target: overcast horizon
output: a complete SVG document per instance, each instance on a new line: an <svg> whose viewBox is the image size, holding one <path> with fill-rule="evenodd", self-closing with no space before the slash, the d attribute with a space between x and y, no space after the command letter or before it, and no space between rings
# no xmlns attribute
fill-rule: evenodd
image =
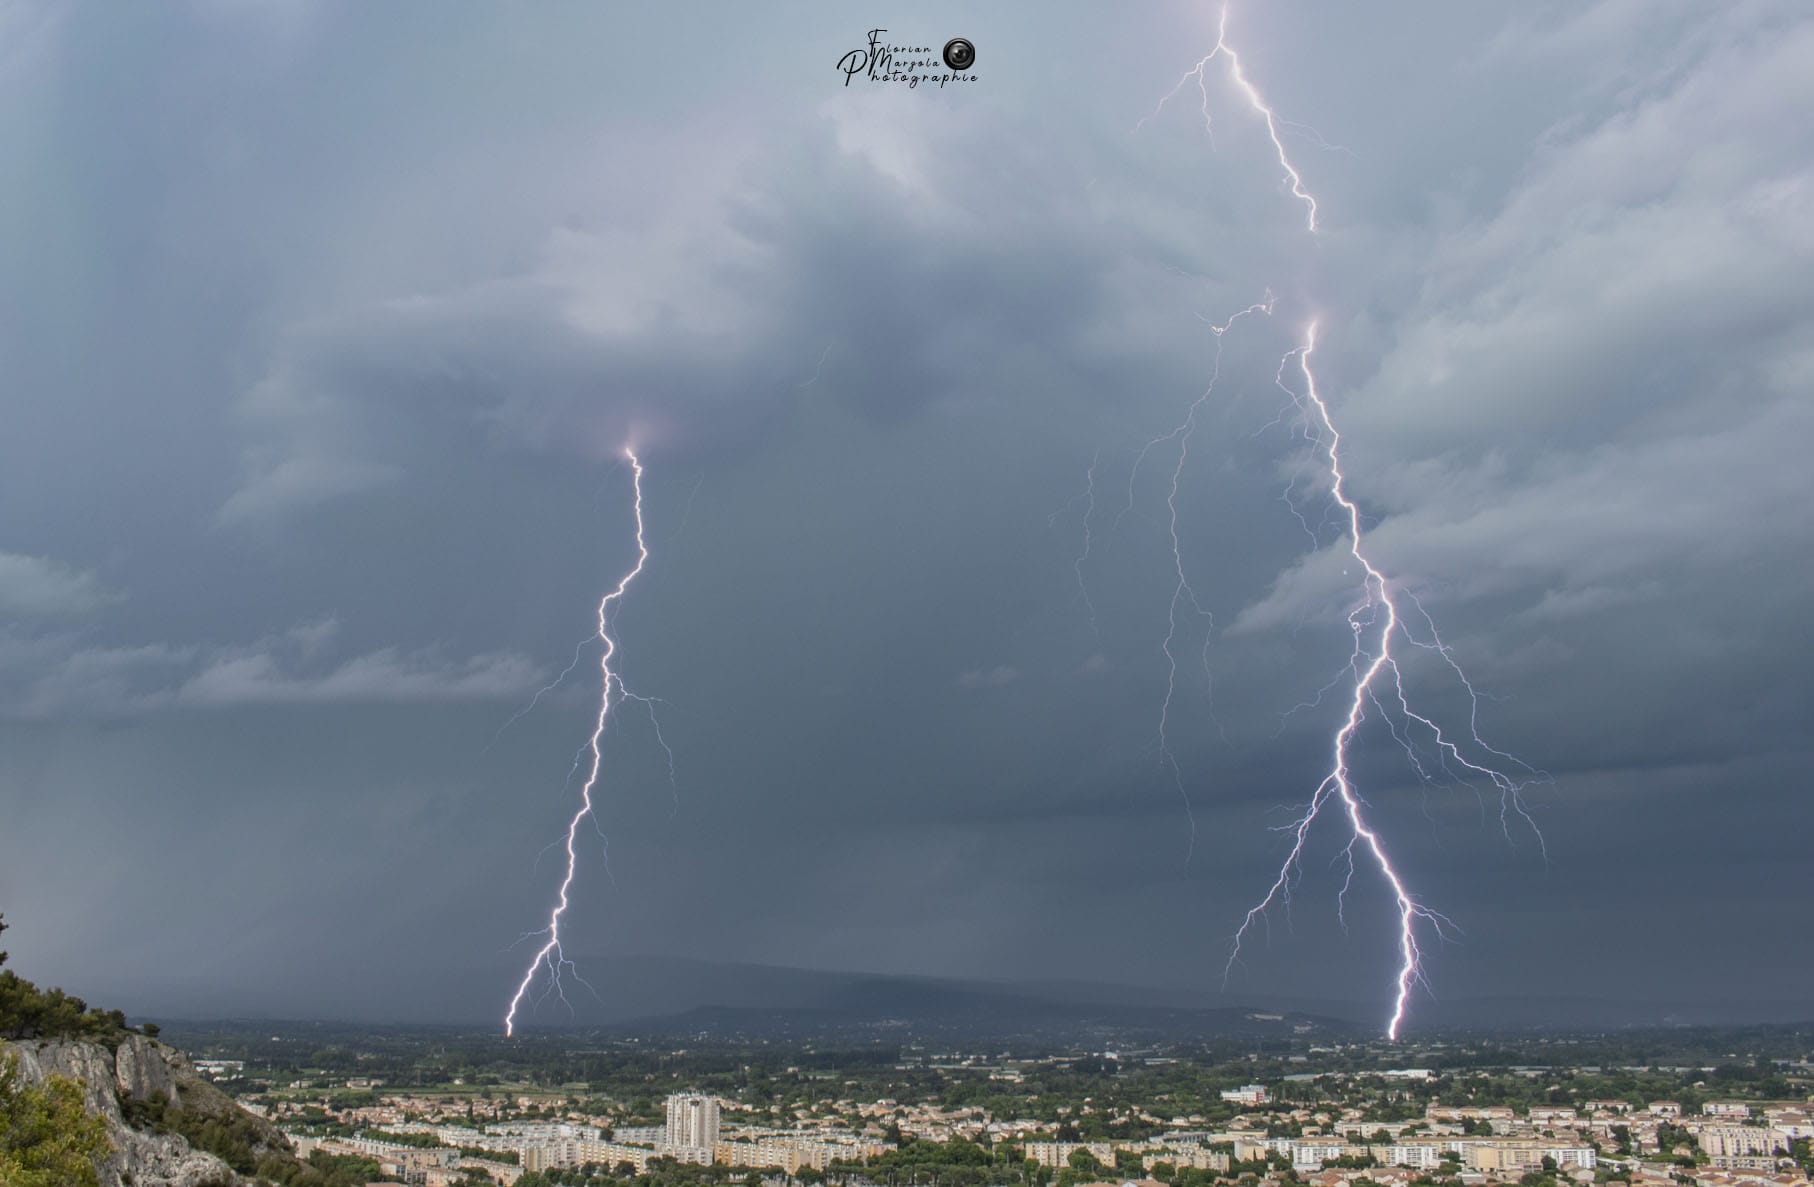
<svg viewBox="0 0 1814 1187"><path fill-rule="evenodd" d="M559 885L574 758L597 714L596 604L635 562L628 444L639 451L650 558L614 614L618 672L644 702L615 703L563 930L586 975L627 987L632 956L1017 982L1068 979L1199 992L1202 1006L1335 998L1387 1015L1397 965L1392 898L1363 852L1347 891L1340 820L1318 824L1290 899L1229 963L1231 937L1277 875L1295 818L1329 767L1359 587L1291 353L1316 323L1315 367L1374 564L1425 611L1478 693L1478 732L1522 778L1528 818L1445 773L1409 720L1377 703L1353 744L1355 783L1411 894L1453 926L1425 933L1423 1002L1503 997L1814 1004L1814 806L1814 625L1814 121L1814 14L1789 0L1674 7L1616 0L1472 11L1420 0L1381 16L1328 0L1231 4L1226 31L1317 208L1316 231L1224 60L1172 91L1218 40L1216 6L850 9L824 3L656 9L208 0L129 6L0 1L0 314L8 425L0 437L0 899L13 971L126 1012L451 1019L490 995L500 1020ZM975 43L975 80L905 87L838 69L875 26L903 46ZM1439 654L1403 648L1408 693L1453 735L1476 713ZM1214 374L1180 459L1175 431Z"/></svg>

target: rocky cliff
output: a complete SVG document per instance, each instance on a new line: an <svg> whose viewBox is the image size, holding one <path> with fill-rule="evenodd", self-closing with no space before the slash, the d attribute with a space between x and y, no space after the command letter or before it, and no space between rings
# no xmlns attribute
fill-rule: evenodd
<svg viewBox="0 0 1814 1187"><path fill-rule="evenodd" d="M21 1077L34 1083L52 1075L67 1076L83 1085L88 1110L104 1117L114 1154L101 1166L101 1187L241 1187L249 1182L235 1174L223 1159L194 1148L181 1132L197 1132L210 1123L243 1135L256 1152L289 1152L288 1141L272 1126L237 1107L230 1098L200 1079L183 1053L141 1035L125 1034L116 1048L92 1042L68 1040L26 1040L0 1044L0 1050L17 1056Z"/></svg>

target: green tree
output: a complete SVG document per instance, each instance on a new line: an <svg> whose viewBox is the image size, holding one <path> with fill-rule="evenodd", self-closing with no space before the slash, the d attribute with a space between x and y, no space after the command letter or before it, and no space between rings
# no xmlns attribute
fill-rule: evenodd
<svg viewBox="0 0 1814 1187"><path fill-rule="evenodd" d="M17 1060L9 1054L0 1057L0 1187L94 1187L98 1184L97 1161L111 1151L102 1118L86 1112L82 1087L74 1080L54 1075L39 1086L25 1084L18 1073Z"/></svg>
<svg viewBox="0 0 1814 1187"><path fill-rule="evenodd" d="M118 1011L104 1012L97 1008L92 1011L82 999L65 994L60 988L45 991L11 971L0 971L0 1038L61 1037L107 1041L115 1039L124 1027L124 1014ZM0 951L0 965L4 964L7 954ZM8 926L0 918L0 932Z"/></svg>
<svg viewBox="0 0 1814 1187"><path fill-rule="evenodd" d="M1083 1148L1079 1148L1072 1151L1068 1157L1067 1161L1070 1167L1092 1174L1099 1174L1103 1168L1098 1158L1090 1150Z"/></svg>

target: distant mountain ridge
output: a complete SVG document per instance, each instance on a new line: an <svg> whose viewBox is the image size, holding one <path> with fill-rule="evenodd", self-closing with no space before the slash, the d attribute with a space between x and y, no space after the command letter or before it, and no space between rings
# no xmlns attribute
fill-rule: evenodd
<svg viewBox="0 0 1814 1187"><path fill-rule="evenodd" d="M1065 979L1002 981L708 962L666 957L620 957L584 962L607 1007L575 999L575 1024L644 1025L666 1033L668 1021L715 1011L721 1019L767 1011L803 1017L814 1012L954 1025L996 1012L1015 1012L1055 1024L1065 1019L1173 1031L1195 1018L1211 1034L1247 1033L1234 1021L1255 1014L1278 1014L1293 1025L1308 1025L1331 1035L1377 1033L1386 1002L1224 994L1212 988L1184 989ZM1734 1001L1717 1005L1621 1001L1582 997L1532 997L1420 998L1412 1009L1412 1030L1590 1030L1814 1021L1814 995L1804 1001ZM555 1011L544 1011L541 1023L560 1025Z"/></svg>
<svg viewBox="0 0 1814 1187"><path fill-rule="evenodd" d="M816 1020L841 1030L883 1024L918 1031L1008 1034L1035 1024L1039 1030L1084 1025L1142 1030L1179 1038L1196 1030L1218 1034L1244 1033L1248 1014L1289 1014L1295 1023L1330 1033L1345 1033L1355 1020L1342 1012L1220 1002L1210 994L1078 981L1016 982L706 962L669 958L619 958L590 978L609 1006L575 1002L574 1024L668 1033L707 1023L713 1031L735 1026L797 1030ZM562 1025L556 1011L543 1011L542 1024Z"/></svg>
<svg viewBox="0 0 1814 1187"><path fill-rule="evenodd" d="M1072 1041L1101 1033L1148 1040L1225 1037L1347 1036L1356 1028L1347 1020L1295 1012L1260 1011L1242 1007L1215 1008L1068 1000L1037 994L1018 986L911 978L854 977L823 989L812 1004L710 1005L619 1022L608 1028L625 1033L800 1038L811 1036L857 1039L890 1036L993 1038Z"/></svg>
<svg viewBox="0 0 1814 1187"><path fill-rule="evenodd" d="M666 956L581 954L577 962L598 996L580 988L566 994L572 1010L549 1001L528 1016L529 1026L637 1028L669 1034L674 1019L714 1017L714 1028L769 1011L797 1031L815 1011L843 1028L860 1020L904 1022L944 1032L969 1021L986 1033L1000 1033L999 1015L1017 1012L1055 1026L1064 1018L1093 1025L1121 1024L1168 1034L1187 1032L1186 1020L1195 1017L1209 1035L1225 1019L1256 1013L1284 1015L1332 1034L1377 1034L1385 1001L1223 994L1216 989L1143 986L1073 979L985 980L709 961ZM169 984L130 995L141 1006L135 1013L164 1020L276 1019L468 1026L500 1024L511 980L489 967L426 980L405 999L390 991L375 993L355 979L343 978L295 988L279 998L228 996L216 988ZM1715 1005L1520 996L1416 1000L1411 1012L1411 1032L1616 1030L1643 1027L1814 1021L1814 1000L1730 1002Z"/></svg>

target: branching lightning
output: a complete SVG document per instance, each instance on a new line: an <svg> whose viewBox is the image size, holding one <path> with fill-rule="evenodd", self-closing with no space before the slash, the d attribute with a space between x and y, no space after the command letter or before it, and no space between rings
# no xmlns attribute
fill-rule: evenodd
<svg viewBox="0 0 1814 1187"><path fill-rule="evenodd" d="M1201 603L1186 574L1178 521L1178 491L1188 461L1190 443L1195 431L1198 412L1212 396L1219 380L1225 337L1237 321L1254 314L1272 314L1275 300L1269 290L1261 301L1244 308L1221 323L1208 324L1215 341L1211 375L1203 391L1188 406L1183 418L1173 429L1148 441L1138 452L1130 471L1128 502L1120 515L1124 516L1133 504L1135 483L1144 459L1155 448L1175 440L1178 450L1166 493L1167 525L1175 581L1168 604L1167 629L1160 646L1167 666L1166 690L1159 711L1155 745L1161 766L1171 779L1185 807L1189 827L1186 860L1195 852L1196 822L1180 766L1170 745L1170 719L1177 688L1178 659L1176 650L1181 607L1187 605L1198 618L1213 624L1213 616ZM1204 659L1206 680L1208 673L1207 650Z"/></svg>
<svg viewBox="0 0 1814 1187"><path fill-rule="evenodd" d="M1303 708L1312 707L1347 677L1353 678L1345 716L1331 739L1331 765L1307 804L1283 831L1291 834L1291 846L1265 896L1245 914L1232 942L1223 982L1240 959L1243 944L1274 907L1289 907L1315 821L1328 809L1344 819L1348 838L1336 859L1347 867L1337 896L1337 912L1345 927L1345 903L1356 873L1357 851L1375 867L1389 890L1397 918L1397 968L1387 1037L1396 1040L1404 1024L1412 991L1424 981L1422 939L1448 937L1455 925L1416 898L1368 814L1352 772L1353 743L1371 706L1406 753L1417 777L1427 785L1432 779L1416 745L1423 738L1444 772L1465 783L1491 785L1500 795L1500 825L1510 839L1514 816L1543 842L1520 793L1541 773L1482 741L1478 727L1478 694L1420 603L1407 590L1395 589L1367 554L1362 513L1347 488L1339 433L1310 366L1318 334L1313 320L1298 347L1283 356L1274 382L1288 397L1306 441L1320 457L1334 514L1341 521L1348 552L1363 573L1359 599L1347 616L1353 646L1344 669ZM1221 340L1237 319L1258 312L1273 313L1271 292L1264 301L1211 328L1218 340L1209 386L1190 406L1179 425L1141 448L1129 480L1129 508L1140 464L1153 449L1176 440L1178 453L1167 497L1175 580L1163 649L1168 665L1168 684L1159 719L1159 750L1181 792L1184 784L1166 737L1178 667L1174 650L1181 605L1205 614L1186 578L1177 526L1177 493L1198 411L1214 389L1221 365ZM1182 77L1137 128L1153 118L1194 79L1205 129L1214 135L1208 74L1212 62L1226 60L1228 78L1265 125L1291 195L1305 206L1307 231L1318 231L1318 205L1286 151L1281 128L1302 128L1279 117L1250 80L1228 38L1228 9L1221 9L1216 45ZM1470 704L1465 738L1451 738L1432 717L1415 709L1393 645L1400 643L1434 652L1461 683ZM1289 485L1283 496L1316 547L1322 547L1318 531L1299 510ZM1414 632L1396 600L1402 596L1414 609L1422 627ZM1286 382L1294 362L1302 383Z"/></svg>
<svg viewBox="0 0 1814 1187"><path fill-rule="evenodd" d="M1311 323L1302 348L1294 352L1300 363L1304 381L1303 399L1313 410L1324 433L1332 497L1348 518L1350 553L1364 571L1362 603L1349 613L1348 621L1354 642L1348 669L1356 675L1348 712L1333 741L1333 764L1299 819L1290 828L1294 842L1274 882L1263 899L1247 912L1235 936L1227 969L1231 971L1250 928L1276 903L1287 904L1312 824L1331 798L1339 800L1352 832L1344 852L1350 864L1337 904L1343 904L1354 873L1354 846L1364 846L1390 888L1399 919L1399 961L1393 1010L1387 1026L1387 1037L1397 1039L1413 986L1421 980L1421 955L1417 932L1420 920L1442 935L1446 919L1415 900L1392 862L1378 833L1368 825L1350 773L1350 743L1360 726L1380 675L1388 671L1403 704L1402 678L1390 648L1394 634L1400 630L1398 611L1384 576L1364 554L1360 510L1346 492L1339 451L1340 437L1316 388L1309 360L1315 345L1315 323ZM1370 651L1366 635L1377 625L1376 640Z"/></svg>
<svg viewBox="0 0 1814 1187"><path fill-rule="evenodd" d="M1166 103L1194 78L1201 98L1200 108L1206 132L1214 133L1206 74L1210 63L1220 57L1228 61L1230 78L1264 122L1292 194L1306 206L1306 228L1314 234L1317 230L1318 203L1304 188L1301 176L1289 159L1280 131L1281 126L1302 127L1280 118L1246 77L1237 54L1227 40L1228 7L1222 7L1218 28L1218 39L1214 48L1181 77L1177 85L1161 100L1155 110L1136 125L1137 130L1158 115ZM1327 144L1314 131L1307 129L1319 143Z"/></svg>
<svg viewBox="0 0 1814 1187"><path fill-rule="evenodd" d="M499 741L505 732L518 721L529 715L546 695L558 689L578 666L587 646L598 639L595 633L583 639L576 645L572 660L553 680L536 691L529 702L503 723L496 732L487 747L487 751Z"/></svg>
<svg viewBox="0 0 1814 1187"><path fill-rule="evenodd" d="M539 971L546 969L550 990L559 995L563 972L574 973L574 966L562 951L560 925L568 907L577 864L577 837L581 823L593 818L594 798L602 762L601 742L614 697L642 700L653 711L652 698L636 697L628 692L612 665L618 646L610 631L610 615L614 604L622 599L630 584L641 574L649 556L645 538L642 497L643 466L632 448L624 452L631 466L633 480L636 563L598 603L596 638L602 643L600 700L589 742L576 760L576 768L589 750L590 766L581 791L581 805L572 817L565 832L566 868L546 927L528 935L545 937L542 945L532 957L511 1000L505 1018L506 1036L513 1036L518 1012ZM672 773L672 753L661 739Z"/></svg>
<svg viewBox="0 0 1814 1187"><path fill-rule="evenodd" d="M1054 529L1060 517L1081 503L1083 508L1080 519L1082 538L1081 548L1072 565L1077 587L1077 597L1087 609L1092 632L1099 635L1096 607L1090 595L1084 573L1085 566L1089 560L1093 544L1093 524L1096 506L1096 476L1101 454L1100 448L1092 457L1086 473L1085 488L1048 517L1048 529Z"/></svg>

